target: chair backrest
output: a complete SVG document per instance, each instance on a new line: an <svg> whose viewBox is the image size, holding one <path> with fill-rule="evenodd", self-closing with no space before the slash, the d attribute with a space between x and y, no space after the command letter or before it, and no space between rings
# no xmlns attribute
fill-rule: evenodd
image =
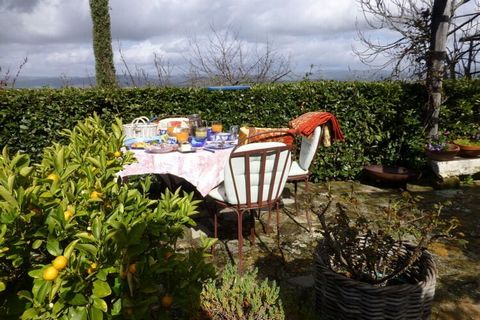
<svg viewBox="0 0 480 320"><path fill-rule="evenodd" d="M239 146L232 151L228 162L225 167L225 171L224 184L227 200L231 204L253 208L270 207L280 197L286 182L291 163L291 146L278 142L260 142Z"/></svg>
<svg viewBox="0 0 480 320"><path fill-rule="evenodd" d="M322 130L320 126L317 126L314 131L310 137L302 137L302 141L300 149L300 155L299 153L298 163L301 168L305 170L309 170L309 168L315 156L319 143Z"/></svg>

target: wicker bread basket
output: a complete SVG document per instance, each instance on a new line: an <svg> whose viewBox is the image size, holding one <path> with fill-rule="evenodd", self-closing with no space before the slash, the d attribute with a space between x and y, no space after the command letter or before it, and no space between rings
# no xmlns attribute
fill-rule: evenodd
<svg viewBox="0 0 480 320"><path fill-rule="evenodd" d="M319 313L319 319L328 319L383 320L390 319L407 320L429 319L431 311L431 305L434 297L436 281L436 268L432 257L428 251L424 250L418 260L403 274L407 280L405 283L389 285L381 287L351 279L344 275L334 272L330 267L331 254L322 239L317 247L314 255L315 267L315 282L316 306ZM405 255L414 250L415 246L406 244L401 250Z"/></svg>
<svg viewBox="0 0 480 320"><path fill-rule="evenodd" d="M152 137L158 135L157 128L157 123L149 123L149 119L144 116L143 117L135 118L132 123L123 125L123 131L126 139L131 138L137 138Z"/></svg>

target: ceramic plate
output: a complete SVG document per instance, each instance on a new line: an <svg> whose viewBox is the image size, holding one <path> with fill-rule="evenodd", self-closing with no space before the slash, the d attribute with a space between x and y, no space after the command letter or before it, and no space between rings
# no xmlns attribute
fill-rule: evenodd
<svg viewBox="0 0 480 320"><path fill-rule="evenodd" d="M162 153L166 153L174 151L178 149L178 146L175 144L159 144L157 145L147 145L145 148L145 152L150 153L154 153L158 154Z"/></svg>
<svg viewBox="0 0 480 320"><path fill-rule="evenodd" d="M218 142L211 142L213 143L208 143L208 144L204 146L204 148L211 149L225 149L235 147L235 144L234 144L230 142L224 142L226 143Z"/></svg>

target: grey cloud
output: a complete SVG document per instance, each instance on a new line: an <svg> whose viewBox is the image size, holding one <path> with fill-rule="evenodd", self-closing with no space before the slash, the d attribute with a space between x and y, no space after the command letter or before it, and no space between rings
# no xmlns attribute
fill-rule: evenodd
<svg viewBox="0 0 480 320"><path fill-rule="evenodd" d="M0 0L0 9L2 8L8 10L12 10L18 12L32 12L35 8L40 2L42 0Z"/></svg>
<svg viewBox="0 0 480 320"><path fill-rule="evenodd" d="M229 30L237 32L240 39L249 45L262 44L269 40L281 54L291 56L293 66L305 72L311 64L324 68L336 65L359 66L359 62L351 54L351 47L354 40L355 20L359 12L353 5L355 0L209 0L184 0L180 1L164 0L110 0L112 35L117 69L121 70L118 48L120 44L130 66L153 66L153 52L158 53L170 62L184 69L190 49L189 39L195 36L202 40L210 35L212 26L218 31ZM36 0L28 1L0 0L0 66L14 66L26 55L30 60L21 73L38 75L45 74L56 76L63 73L71 75L84 75L94 70L91 48L91 22L88 0Z"/></svg>

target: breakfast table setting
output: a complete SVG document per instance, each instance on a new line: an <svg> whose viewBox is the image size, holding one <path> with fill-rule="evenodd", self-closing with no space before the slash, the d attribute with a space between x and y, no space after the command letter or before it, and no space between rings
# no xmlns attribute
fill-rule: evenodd
<svg viewBox="0 0 480 320"><path fill-rule="evenodd" d="M136 119L130 124L124 125L124 133L126 137L124 141L125 148L134 153L137 162L126 166L118 175L123 179L130 176L152 174L170 174L184 179L194 186L202 196L206 196L210 191L223 181L225 165L229 158L230 154L238 142L238 126L231 126L228 132L224 132L222 123L218 121L208 122L200 119L199 115L192 115L187 117L174 117L152 122L145 117L141 120Z"/></svg>

